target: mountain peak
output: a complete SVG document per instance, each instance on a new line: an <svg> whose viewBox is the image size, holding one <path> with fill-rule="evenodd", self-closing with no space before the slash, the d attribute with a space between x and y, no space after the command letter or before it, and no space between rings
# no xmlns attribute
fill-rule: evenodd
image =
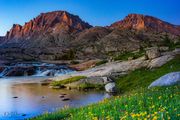
<svg viewBox="0 0 180 120"><path fill-rule="evenodd" d="M144 30L148 30L156 32L166 32L171 33L176 35L180 34L180 31L178 26L170 24L171 23L166 22L154 17L140 14L130 14L126 16L123 20L113 23L110 27L112 28L127 29Z"/></svg>
<svg viewBox="0 0 180 120"><path fill-rule="evenodd" d="M111 25L111 27L115 28L119 27L117 28L123 28L124 29L125 28L130 29L134 29L138 30L145 29L145 21L144 20L145 16L141 14L130 14L126 16L123 20L116 22Z"/></svg>
<svg viewBox="0 0 180 120"><path fill-rule="evenodd" d="M9 39L20 39L26 37L28 37L35 33L44 32L54 32L59 33L57 32L65 31L73 33L74 32L78 32L88 28L92 27L92 26L85 22L81 20L78 16L74 15L71 14L65 11L52 11L54 12L42 13L38 16L32 20L31 20L28 22L23 26L16 24L14 24L10 31L7 33L6 38Z"/></svg>
<svg viewBox="0 0 180 120"><path fill-rule="evenodd" d="M140 17L144 17L146 15L140 14L132 13L130 14L129 14L125 17L128 18L133 18Z"/></svg>

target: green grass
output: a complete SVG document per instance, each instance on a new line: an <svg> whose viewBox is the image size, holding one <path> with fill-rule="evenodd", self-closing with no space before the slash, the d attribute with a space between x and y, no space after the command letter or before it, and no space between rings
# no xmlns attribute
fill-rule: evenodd
<svg viewBox="0 0 180 120"><path fill-rule="evenodd" d="M49 85L52 86L65 86L63 85L67 84L78 81L87 77L83 76L76 76L74 77L73 77L66 79L58 81L54 81Z"/></svg>
<svg viewBox="0 0 180 120"><path fill-rule="evenodd" d="M142 89L138 91L134 91L130 94L121 96L114 97L110 99L106 99L96 104L93 104L85 107L75 108L70 108L66 107L63 109L59 111L49 114L47 113L45 114L32 119L30 120L62 120L60 119L69 120L118 120L123 119L121 120L126 120L151 119L155 120L170 119L174 120L178 119L180 115L179 113L180 109L179 104L180 106L179 98L180 100L179 92L180 94L180 89L177 85L173 87L167 88L157 88L149 90L145 89Z"/></svg>
<svg viewBox="0 0 180 120"><path fill-rule="evenodd" d="M152 82L162 76L170 72L179 71L180 71L180 56L178 56L173 60L172 60L166 64L160 67L161 68L151 69L152 70L144 68L143 68L133 71L127 75L124 76L117 79L116 81L116 85L118 89L118 92L125 93L123 92L128 92L132 90L137 89L141 87L147 87Z"/></svg>
<svg viewBox="0 0 180 120"><path fill-rule="evenodd" d="M117 61L118 60L128 60L129 58L136 59L144 55L145 55L145 51L142 50L138 52L133 53L135 52L127 52L123 53L113 56L113 60Z"/></svg>
<svg viewBox="0 0 180 120"><path fill-rule="evenodd" d="M82 90L89 89L96 89L100 90L104 89L104 85L96 84L86 83L82 83L84 84L80 84L78 87L77 85L78 89Z"/></svg>

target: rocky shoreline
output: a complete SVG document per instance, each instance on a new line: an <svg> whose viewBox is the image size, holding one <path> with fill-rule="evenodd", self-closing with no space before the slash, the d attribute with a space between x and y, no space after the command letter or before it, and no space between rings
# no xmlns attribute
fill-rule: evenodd
<svg viewBox="0 0 180 120"><path fill-rule="evenodd" d="M79 85L83 83L98 84L104 85L107 92L115 92L115 82L112 80L117 76L121 76L126 74L130 71L141 68L146 68L151 69L159 67L165 64L169 61L173 59L176 55L180 55L180 49L176 49L170 52L162 52L164 53L157 52L160 50L154 47L147 50L146 55L134 60L122 61L109 62L105 64L91 68L88 69L83 71L79 71L74 73L66 74L68 75L63 75L58 77L54 77L52 80L56 81L60 81L66 79L78 76L83 76L87 77L86 79L82 79L76 82L72 83L71 82L68 86L74 88L71 86Z"/></svg>

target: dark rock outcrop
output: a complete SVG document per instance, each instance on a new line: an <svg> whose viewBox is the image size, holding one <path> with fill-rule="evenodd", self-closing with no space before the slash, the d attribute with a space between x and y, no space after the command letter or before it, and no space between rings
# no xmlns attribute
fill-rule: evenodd
<svg viewBox="0 0 180 120"><path fill-rule="evenodd" d="M34 67L14 67L14 69L12 69L5 75L8 76L26 76L35 74L36 70Z"/></svg>

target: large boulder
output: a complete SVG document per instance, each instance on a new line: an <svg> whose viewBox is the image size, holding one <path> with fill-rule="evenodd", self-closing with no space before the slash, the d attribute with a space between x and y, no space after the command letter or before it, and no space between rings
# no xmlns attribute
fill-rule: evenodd
<svg viewBox="0 0 180 120"><path fill-rule="evenodd" d="M158 86L166 86L179 85L180 83L180 72L174 72L167 74L161 77L149 85L151 86L147 87L150 88Z"/></svg>
<svg viewBox="0 0 180 120"><path fill-rule="evenodd" d="M173 51L174 55L180 55L180 48L177 48Z"/></svg>
<svg viewBox="0 0 180 120"><path fill-rule="evenodd" d="M87 83L92 84L104 85L104 79L101 77L89 77L82 79L79 81Z"/></svg>
<svg viewBox="0 0 180 120"><path fill-rule="evenodd" d="M67 88L77 88L82 85L87 84L95 85L99 85L102 86L100 85L104 86L104 79L101 77L88 77L86 78L80 79L80 80L75 82L69 83L64 86Z"/></svg>
<svg viewBox="0 0 180 120"><path fill-rule="evenodd" d="M109 83L114 81L110 78L108 77L102 77L104 84L108 84Z"/></svg>
<svg viewBox="0 0 180 120"><path fill-rule="evenodd" d="M105 88L106 92L111 93L117 92L116 91L116 87L114 82L110 83L109 83L105 85Z"/></svg>
<svg viewBox="0 0 180 120"><path fill-rule="evenodd" d="M171 55L164 55L166 56L162 56L154 59L150 61L149 65L147 66L150 68L160 67L165 64L169 61L173 59L175 57Z"/></svg>
<svg viewBox="0 0 180 120"><path fill-rule="evenodd" d="M149 59L153 59L159 57L160 55L160 53L158 47L150 47L152 48L147 48L146 50L146 54Z"/></svg>
<svg viewBox="0 0 180 120"><path fill-rule="evenodd" d="M180 55L180 48L176 48L175 50L161 53L162 56L168 55L177 56L175 55Z"/></svg>

